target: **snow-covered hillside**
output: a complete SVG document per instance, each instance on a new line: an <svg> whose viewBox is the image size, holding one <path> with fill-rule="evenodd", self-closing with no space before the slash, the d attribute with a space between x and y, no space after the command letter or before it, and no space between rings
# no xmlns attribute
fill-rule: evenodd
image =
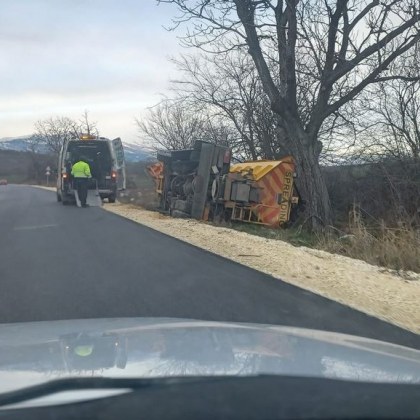
<svg viewBox="0 0 420 420"><path fill-rule="evenodd" d="M123 142L125 159L129 162L145 161L155 159L157 154L152 150L143 146L133 143Z"/></svg>
<svg viewBox="0 0 420 420"><path fill-rule="evenodd" d="M23 136L14 138L10 137L0 138L0 150L7 150L20 151L25 152L34 150L39 153L47 153L48 150L45 144L41 142L35 145L32 144L31 140L31 136Z"/></svg>
<svg viewBox="0 0 420 420"><path fill-rule="evenodd" d="M129 143L123 142L124 146L125 157L128 162L146 161L147 160L153 159L154 156L153 151L142 146L134 143ZM28 136L14 137L8 137L0 138L0 149L4 150L23 151L21 152L31 151L31 137L29 134ZM41 142L42 143L37 144L35 150L38 153L47 153L48 149L47 150L46 144Z"/></svg>

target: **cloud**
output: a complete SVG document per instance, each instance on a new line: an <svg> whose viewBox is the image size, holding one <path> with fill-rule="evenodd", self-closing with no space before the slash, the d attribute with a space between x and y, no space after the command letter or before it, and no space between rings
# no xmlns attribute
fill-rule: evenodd
<svg viewBox="0 0 420 420"><path fill-rule="evenodd" d="M167 32L161 26L169 24L173 9L169 7L156 7L155 1L125 0L30 0L1 0L0 5L0 53L2 57L0 64L0 135L18 135L42 115L56 114L58 110L81 113L86 108L101 115L105 115L113 109L118 116L125 112L131 119L144 108L158 101L158 94L166 91L170 77L174 77L175 69L167 60L168 55L176 55L180 50L174 33Z"/></svg>

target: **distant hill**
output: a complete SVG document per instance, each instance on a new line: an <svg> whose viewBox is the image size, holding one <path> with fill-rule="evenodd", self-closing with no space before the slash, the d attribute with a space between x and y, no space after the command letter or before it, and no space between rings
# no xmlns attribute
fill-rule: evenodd
<svg viewBox="0 0 420 420"><path fill-rule="evenodd" d="M27 136L23 136L14 138L10 137L0 138L0 150L6 150L22 152L32 151L31 144L31 136L29 135ZM48 148L47 150L46 144L41 142L36 145L35 151L44 154L48 153Z"/></svg>
<svg viewBox="0 0 420 420"><path fill-rule="evenodd" d="M0 178L6 178L11 183L40 183L46 181L45 173L47 166L51 167L54 170L56 164L56 160L52 155L43 153L35 154L23 151L21 152L13 150L0 150ZM54 175L50 179L52 185L53 183Z"/></svg>
<svg viewBox="0 0 420 420"><path fill-rule="evenodd" d="M127 162L140 162L147 161L155 159L156 155L153 150L149 149L137 144L131 143L123 142L124 148L124 152L125 158Z"/></svg>
<svg viewBox="0 0 420 420"><path fill-rule="evenodd" d="M128 162L132 162L147 161L153 159L154 156L153 151L135 143L131 143L123 142L124 146L125 157ZM11 151L24 152L31 151L31 146L30 135L26 136L16 137L10 137L0 138L0 150L7 150ZM35 151L42 154L47 154L48 150L46 144L41 142L42 143L37 144Z"/></svg>

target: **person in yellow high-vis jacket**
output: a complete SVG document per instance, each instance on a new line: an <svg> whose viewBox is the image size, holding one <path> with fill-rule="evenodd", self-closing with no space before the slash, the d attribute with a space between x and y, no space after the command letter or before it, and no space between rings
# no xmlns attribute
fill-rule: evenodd
<svg viewBox="0 0 420 420"><path fill-rule="evenodd" d="M88 181L91 176L90 166L89 165L86 158L82 156L79 160L74 163L72 167L71 174L74 179L78 193L78 194L82 207L87 207L86 201L87 197L88 189Z"/></svg>

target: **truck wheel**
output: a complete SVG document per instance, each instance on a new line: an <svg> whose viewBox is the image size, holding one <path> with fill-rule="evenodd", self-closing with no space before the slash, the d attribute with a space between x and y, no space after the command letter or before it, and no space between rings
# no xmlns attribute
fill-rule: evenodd
<svg viewBox="0 0 420 420"><path fill-rule="evenodd" d="M112 196L108 197L108 202L111 203L115 203L116 199L116 198L115 196Z"/></svg>
<svg viewBox="0 0 420 420"><path fill-rule="evenodd" d="M57 202L61 202L62 200L62 199L61 195L57 192Z"/></svg>

